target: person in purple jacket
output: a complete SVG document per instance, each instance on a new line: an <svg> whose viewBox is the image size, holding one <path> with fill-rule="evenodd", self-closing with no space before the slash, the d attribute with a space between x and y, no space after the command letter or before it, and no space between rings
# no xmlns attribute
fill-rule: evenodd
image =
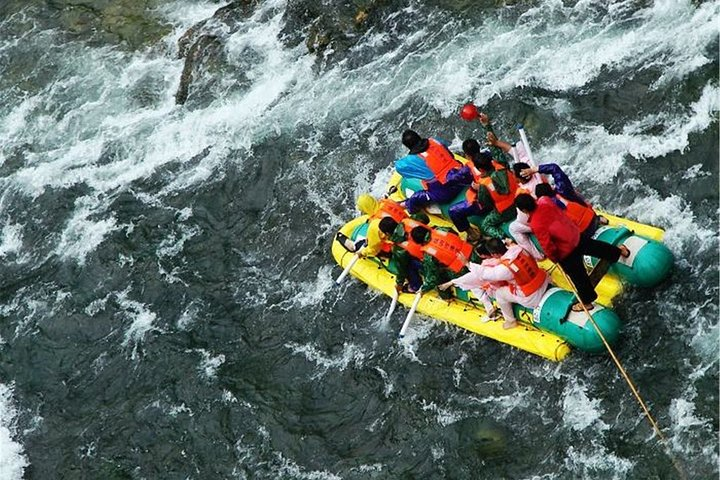
<svg viewBox="0 0 720 480"><path fill-rule="evenodd" d="M457 181L454 177L463 165L456 160L452 152L448 149L448 142L438 138L423 138L416 132L412 130L406 130L402 135L402 144L410 150L407 155L395 161L394 165L397 172L405 178L413 178L421 180L424 190L417 191L406 200L405 207L411 213L416 213L430 203L446 203L450 201L462 191L465 185Z"/></svg>

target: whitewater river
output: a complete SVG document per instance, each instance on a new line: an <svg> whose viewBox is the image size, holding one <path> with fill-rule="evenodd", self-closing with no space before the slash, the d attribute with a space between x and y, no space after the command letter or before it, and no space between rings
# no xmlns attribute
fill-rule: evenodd
<svg viewBox="0 0 720 480"><path fill-rule="evenodd" d="M522 479L680 479L671 454L689 479L718 477L718 111L719 2L681 0L389 1L259 1L224 23L216 18L200 27L211 47L196 50L198 65L183 104L178 103L184 64L177 42L189 28L211 17L224 3L201 1L153 1L147 15L166 26L160 35L138 47L101 35L109 20L83 32L69 27L58 4L111 5L112 1L30 1L0 6L0 354L0 479ZM560 365L424 317L413 321L405 344L396 340L404 309L383 325L389 301L353 279L336 289L332 280L341 272L329 254L332 235L354 214L354 198L365 191L382 195L394 159L404 154L399 135L407 127L460 144L479 130L457 118L460 105L472 100L490 114L501 138L515 140L514 124L525 123L537 160L559 162L588 199L614 213L663 228L677 263L670 279L651 291L630 287L614 307L626 325L616 350L668 440L666 453L609 356L574 353Z"/></svg>

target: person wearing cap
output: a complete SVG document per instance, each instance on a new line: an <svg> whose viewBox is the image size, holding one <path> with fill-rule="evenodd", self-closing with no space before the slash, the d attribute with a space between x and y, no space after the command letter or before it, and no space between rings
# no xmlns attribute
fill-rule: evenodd
<svg viewBox="0 0 720 480"><path fill-rule="evenodd" d="M590 238L582 237L578 228L549 197L543 197L536 201L530 194L524 193L517 196L515 202L516 208L529 216L529 225L539 242L546 256L552 261L558 263L571 280L582 303L589 310L593 308L592 302L597 298L597 294L585 268L583 256L587 255L606 260L614 264L621 257L628 257L630 252L624 245L617 247L611 244ZM583 311L583 305L577 303L572 306L572 311Z"/></svg>
<svg viewBox="0 0 720 480"><path fill-rule="evenodd" d="M473 139L468 139L463 142L463 152L470 161L466 167L471 167L473 180L465 202L452 206L449 210L449 214L454 224L459 231L466 231L469 227L468 217L475 215L483 217L480 228L485 235L496 238L502 238L506 236L501 224L515 219L515 211L513 204L517 181L514 176L508 172L507 165L496 161L491 155L490 150L482 149L477 141Z"/></svg>
<svg viewBox="0 0 720 480"><path fill-rule="evenodd" d="M470 272L449 282L454 285L466 289L481 287L495 298L505 320L502 328L509 329L518 325L513 309L513 304L518 304L528 308L534 308L539 305L549 285L549 276L537 263L532 256L519 245L511 244L509 248L499 239L493 238L486 242L485 247L494 262L484 261L480 266L468 265ZM491 311L486 309L489 319ZM447 286L443 284L440 288Z"/></svg>
<svg viewBox="0 0 720 480"><path fill-rule="evenodd" d="M397 172L405 178L421 179L424 189L413 194L406 200L405 205L408 211L412 213L419 211L427 205L433 203L446 203L450 201L462 191L464 185L457 180L456 176L462 164L456 160L448 148L449 143L437 138L422 138L417 132L408 129L402 133L402 142L409 150L409 154L397 160L394 165Z"/></svg>

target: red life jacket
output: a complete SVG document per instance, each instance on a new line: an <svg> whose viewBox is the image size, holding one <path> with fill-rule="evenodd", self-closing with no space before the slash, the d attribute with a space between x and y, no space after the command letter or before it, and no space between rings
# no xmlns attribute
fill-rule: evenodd
<svg viewBox="0 0 720 480"><path fill-rule="evenodd" d="M565 213L578 228L583 233L591 224L595 217L595 211L589 206L585 206L579 203L566 199L556 192L555 196L559 200L566 206Z"/></svg>
<svg viewBox="0 0 720 480"><path fill-rule="evenodd" d="M544 284L547 274L527 252L523 251L512 261L502 258L501 263L507 267L512 273L515 285L509 285L514 294L515 288L519 288L525 296L529 296L536 292Z"/></svg>
<svg viewBox="0 0 720 480"><path fill-rule="evenodd" d="M424 160L427 167L433 174L435 179L442 184L446 184L447 175L449 171L461 165L448 150L445 146L436 140L428 138L428 147L425 151L417 154ZM426 181L423 181L423 185L427 189Z"/></svg>
<svg viewBox="0 0 720 480"><path fill-rule="evenodd" d="M495 188L491 178L488 176L480 179L480 183L486 187L493 201L495 208L499 213L503 213L514 205L515 193L518 187L518 182L513 173L509 172L507 168L495 161L492 161L495 171L504 171L508 172L509 193L505 194L498 193Z"/></svg>

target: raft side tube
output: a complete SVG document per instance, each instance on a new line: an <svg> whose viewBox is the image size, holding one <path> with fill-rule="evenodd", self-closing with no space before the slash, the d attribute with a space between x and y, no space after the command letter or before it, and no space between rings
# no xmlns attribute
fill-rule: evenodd
<svg viewBox="0 0 720 480"><path fill-rule="evenodd" d="M442 300L435 291L424 294L418 306L417 313L454 324L472 332L510 345L553 361L561 361L571 352L567 342L551 332L543 332L530 322L509 330L502 329L503 320L493 321L484 321L488 315L481 306L455 298L450 301ZM378 259L362 258L350 269L350 274L371 288L392 297L395 287L395 278ZM338 242L333 239L331 247L332 254L337 263L342 267L346 266L353 256ZM352 238L353 231L362 232L361 225L367 221L367 216L360 216L341 227L340 232ZM414 299L414 294L399 294L398 302L409 308Z"/></svg>
<svg viewBox="0 0 720 480"><path fill-rule="evenodd" d="M611 266L610 271L619 276L630 284L642 287L655 287L670 275L674 262L674 257L671 251L663 244L653 239L638 235L624 226L613 227L605 226L599 228L593 238L618 246L625 245L630 252L630 256L626 258L621 257L619 261ZM586 258L586 264L593 266L597 263L597 259Z"/></svg>
<svg viewBox="0 0 720 480"><path fill-rule="evenodd" d="M591 353L605 352L605 347L600 336L585 312L573 312L570 307L577 301L571 292L555 287L548 290L538 307L533 310L533 320L540 329L554 333L576 348ZM595 323L602 333L608 343L612 346L619 336L621 328L620 319L614 311L601 305L595 304L590 313Z"/></svg>

